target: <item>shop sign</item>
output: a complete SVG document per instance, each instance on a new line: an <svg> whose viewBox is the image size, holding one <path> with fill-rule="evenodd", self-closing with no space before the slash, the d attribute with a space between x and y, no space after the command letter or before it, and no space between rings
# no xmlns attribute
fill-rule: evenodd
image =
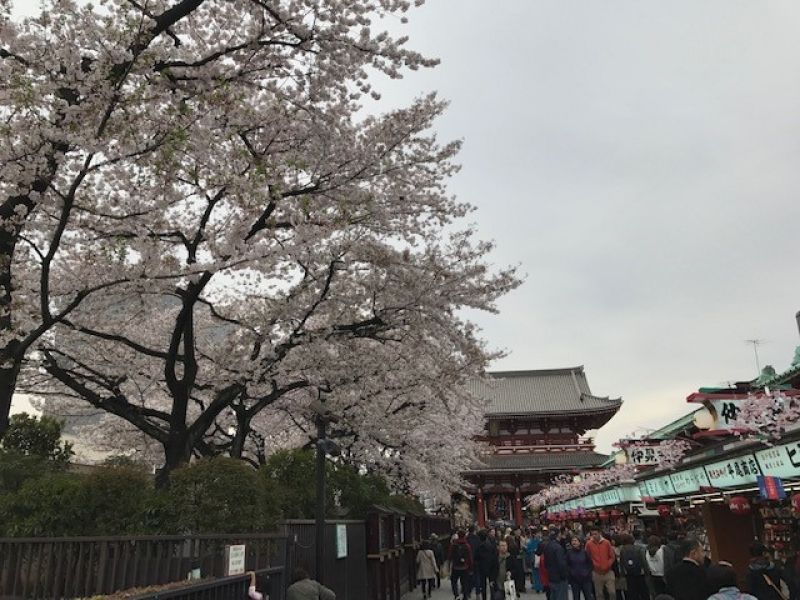
<svg viewBox="0 0 800 600"><path fill-rule="evenodd" d="M596 506L606 506L618 504L622 502L618 489L611 489L597 494L596 495L598 501Z"/></svg>
<svg viewBox="0 0 800 600"><path fill-rule="evenodd" d="M638 466L650 466L659 464L661 461L661 454L657 444L648 445L639 443L639 444L627 446L625 450L627 462Z"/></svg>
<svg viewBox="0 0 800 600"><path fill-rule="evenodd" d="M676 492L669 475L665 475L665 476L649 479L644 482L646 485L646 492L645 496L651 498L656 498L674 495L677 493Z"/></svg>
<svg viewBox="0 0 800 600"><path fill-rule="evenodd" d="M780 445L756 452L756 456L760 465L762 472L765 474L783 478L793 478L800 477L800 442L791 442L793 443Z"/></svg>
<svg viewBox="0 0 800 600"><path fill-rule="evenodd" d="M670 475L675 493L678 494L692 493L700 491L705 488L711 487L708 477L703 467L702 467L675 472Z"/></svg>
<svg viewBox="0 0 800 600"><path fill-rule="evenodd" d="M706 465L705 469L710 485L715 488L731 488L743 485L752 484L756 483L756 477L762 473L754 455L749 454Z"/></svg>
<svg viewBox="0 0 800 600"><path fill-rule="evenodd" d="M747 400L741 399L722 399L710 400L708 403L712 415L714 419L714 424L710 430L719 431L732 430L736 429L736 421L744 403Z"/></svg>
<svg viewBox="0 0 800 600"><path fill-rule="evenodd" d="M641 495L637 486L633 485L624 485L620 488L619 493L620 497L623 502L637 502L641 501Z"/></svg>

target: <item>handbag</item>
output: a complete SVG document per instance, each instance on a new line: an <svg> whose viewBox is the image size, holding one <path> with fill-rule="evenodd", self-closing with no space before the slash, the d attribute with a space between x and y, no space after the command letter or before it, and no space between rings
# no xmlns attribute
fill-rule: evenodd
<svg viewBox="0 0 800 600"><path fill-rule="evenodd" d="M504 582L504 590L506 598L511 598L509 599L515 600L517 597L516 589L514 580L509 579Z"/></svg>

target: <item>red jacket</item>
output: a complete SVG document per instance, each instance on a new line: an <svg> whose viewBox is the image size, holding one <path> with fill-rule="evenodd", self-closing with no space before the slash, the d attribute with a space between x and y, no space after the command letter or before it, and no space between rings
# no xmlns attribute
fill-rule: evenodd
<svg viewBox="0 0 800 600"><path fill-rule="evenodd" d="M601 574L604 574L610 571L616 559L615 553L609 541L604 538L598 543L591 539L586 543L586 549L592 561L594 571Z"/></svg>
<svg viewBox="0 0 800 600"><path fill-rule="evenodd" d="M461 545L465 546L466 552L466 570L471 571L473 567L473 559L472 550L467 541L466 538L459 538L450 544L448 556L451 562L451 569L456 570L465 570L465 567L457 566L453 563L454 553L454 549L456 545Z"/></svg>

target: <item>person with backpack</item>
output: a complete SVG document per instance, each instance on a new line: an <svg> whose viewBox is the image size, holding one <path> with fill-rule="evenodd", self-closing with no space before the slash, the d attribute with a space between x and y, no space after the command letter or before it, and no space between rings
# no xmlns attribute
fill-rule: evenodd
<svg viewBox="0 0 800 600"><path fill-rule="evenodd" d="M623 534L619 536L620 540L620 568L626 579L627 592L626 596L626 600L649 600L649 592L647 586L647 564L644 547L636 545L633 537L629 534Z"/></svg>
<svg viewBox="0 0 800 600"><path fill-rule="evenodd" d="M435 557L438 567L439 567L436 574L436 585L437 589L441 587L442 570L444 567L444 552L442 544L436 534L431 534L430 539L430 545Z"/></svg>
<svg viewBox="0 0 800 600"><path fill-rule="evenodd" d="M473 559L472 552L464 531L459 530L451 544L449 552L449 558L451 565L451 583L454 599L468 600L471 592L471 582L473 566ZM459 595L459 583L461 592Z"/></svg>

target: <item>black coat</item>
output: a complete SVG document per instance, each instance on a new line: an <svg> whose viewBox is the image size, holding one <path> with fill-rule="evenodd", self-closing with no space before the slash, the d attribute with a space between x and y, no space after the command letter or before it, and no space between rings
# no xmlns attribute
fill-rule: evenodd
<svg viewBox="0 0 800 600"><path fill-rule="evenodd" d="M497 551L492 543L488 539L478 544L475 553L475 562L478 572L487 576L497 572L498 566L498 560Z"/></svg>
<svg viewBox="0 0 800 600"><path fill-rule="evenodd" d="M684 559L670 570L667 574L667 593L673 596L677 600L707 600L707 597L718 590L711 591L708 584L706 570L702 567L691 561Z"/></svg>
<svg viewBox="0 0 800 600"><path fill-rule="evenodd" d="M568 581L569 575L567 565L566 552L561 544L557 540L551 539L546 545L544 549L543 556L549 580L553 583L558 583Z"/></svg>
<svg viewBox="0 0 800 600"><path fill-rule="evenodd" d="M756 559L751 562L747 571L747 588L749 593L755 596L760 600L780 600L781 596L767 581L767 576L777 588L780 589L782 578L779 569L769 561L765 559Z"/></svg>

